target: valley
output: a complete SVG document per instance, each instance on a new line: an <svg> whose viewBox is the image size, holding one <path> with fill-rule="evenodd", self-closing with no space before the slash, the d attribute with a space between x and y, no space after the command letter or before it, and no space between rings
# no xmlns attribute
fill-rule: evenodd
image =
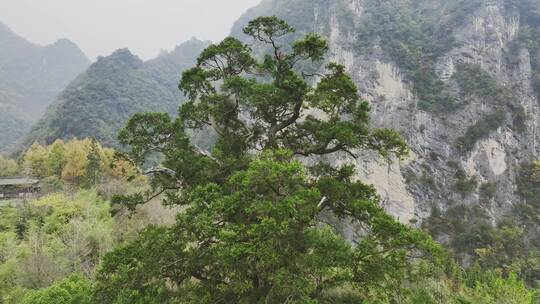
<svg viewBox="0 0 540 304"><path fill-rule="evenodd" d="M66 290L69 284L80 285L82 303L219 303L311 303L539 303L540 267L540 0L262 0L231 25L230 37L216 43L193 38L151 60L142 60L127 49L120 49L91 63L75 44L65 39L44 47L31 44L0 24L0 155L0 178L23 176L40 180L41 195L22 204L0 206L0 303L43 303L55 288ZM15 268L36 274L37 282ZM80 233L92 223L96 223L96 230ZM38 274L39 266L48 271Z"/></svg>

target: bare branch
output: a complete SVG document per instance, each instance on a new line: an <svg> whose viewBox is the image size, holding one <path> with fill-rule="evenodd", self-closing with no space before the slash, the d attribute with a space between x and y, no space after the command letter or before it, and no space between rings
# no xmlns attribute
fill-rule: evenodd
<svg viewBox="0 0 540 304"><path fill-rule="evenodd" d="M317 207L318 209L322 209L321 208L326 201L327 201L327 197L325 196L324 196L319 203Z"/></svg>
<svg viewBox="0 0 540 304"><path fill-rule="evenodd" d="M171 175L176 175L177 173L177 172L171 169L162 167L155 167L141 173L144 175L149 175L159 173L165 173Z"/></svg>

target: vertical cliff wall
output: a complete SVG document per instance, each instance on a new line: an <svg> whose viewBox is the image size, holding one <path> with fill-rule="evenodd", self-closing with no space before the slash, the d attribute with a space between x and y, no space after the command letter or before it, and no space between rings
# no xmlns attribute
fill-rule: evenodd
<svg viewBox="0 0 540 304"><path fill-rule="evenodd" d="M241 28L249 20L258 15L278 15L299 29L299 33L315 31L327 36L331 47L331 60L344 64L352 75L363 97L371 103L373 126L396 128L407 140L412 153L407 160L387 163L369 154L358 160L358 177L377 186L387 209L402 221L420 226L435 212L464 214L473 209L481 210L481 216L493 224L509 214L523 199L518 193L518 180L522 166L538 158L539 146L538 126L540 122L537 82L539 54L537 37L539 2L534 0L518 1L505 0L439 1L405 0L339 0L333 1L267 0L246 13L233 28L233 35L241 37ZM346 157L337 155L335 161L344 161ZM445 232L437 236L444 241Z"/></svg>

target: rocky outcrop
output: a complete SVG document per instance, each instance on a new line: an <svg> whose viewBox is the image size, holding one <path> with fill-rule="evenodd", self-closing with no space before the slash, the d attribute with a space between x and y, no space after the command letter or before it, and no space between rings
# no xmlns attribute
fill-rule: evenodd
<svg viewBox="0 0 540 304"><path fill-rule="evenodd" d="M532 70L529 50L518 41L521 26L519 10L513 9L503 0L459 1L413 1L423 3L422 11L426 11L426 22L432 22L433 28L447 26L443 31L453 42L433 56L427 48L421 48L427 61L431 59L434 76L453 105L445 110L430 110L422 107L422 101L411 75L411 68L396 58L382 42L381 32L375 32L370 41L360 40L358 33L363 31L363 21L374 13L372 8L385 9L384 3L405 7L415 5L412 1L387 0L375 5L369 0L305 1L266 0L259 6L249 11L233 28L233 34L239 35L239 30L246 21L258 15L279 15L304 32L316 31L326 36L330 43L331 60L344 64L352 75L362 95L372 105L372 122L375 127L390 127L398 130L408 142L412 153L406 161L385 163L373 156L366 156L358 161L358 177L374 185L378 190L388 211L404 222L418 225L429 216L434 205L443 210L455 205L486 204L480 200L480 190L483 184L495 184L494 193L486 209L494 222L513 207L520 199L516 193L516 178L521 162L537 159L540 149L538 142L539 106L532 84ZM489 84L490 92L471 91L467 86L471 72L464 74L462 66L473 67L473 76ZM498 111L503 113L496 125L489 121ZM302 6L304 17L292 9ZM346 156L337 156L335 161L341 161ZM365 44L371 44L369 51L365 51ZM465 140L471 147L462 148ZM402 15L395 19L406 20ZM458 187L465 184L472 186L468 187Z"/></svg>

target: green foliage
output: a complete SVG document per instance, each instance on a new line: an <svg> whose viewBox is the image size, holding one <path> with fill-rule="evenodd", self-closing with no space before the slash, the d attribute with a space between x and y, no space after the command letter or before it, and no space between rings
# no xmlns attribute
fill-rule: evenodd
<svg viewBox="0 0 540 304"><path fill-rule="evenodd" d="M0 177L11 176L15 176L19 172L19 168L17 162L8 158L4 158L4 157L0 155Z"/></svg>
<svg viewBox="0 0 540 304"><path fill-rule="evenodd" d="M502 272L507 272L514 267L509 266L527 256L528 250L526 247L524 237L524 230L513 223L507 222L509 223L503 223L496 229L494 229L490 235L491 242L485 248L477 248L475 251L478 257L478 262L485 269L496 269ZM518 267L515 271L522 271Z"/></svg>
<svg viewBox="0 0 540 304"><path fill-rule="evenodd" d="M116 157L117 152L111 149L103 148L97 141L88 139L82 140L73 139L67 142L60 140L56 140L51 146L44 146L37 144L33 144L28 150L23 153L22 158L21 170L24 174L41 179L46 192L48 187L58 190L62 188L63 184L71 186L91 188L103 184L109 184L113 181L126 184L128 180L141 182L145 181L137 171L133 164Z"/></svg>
<svg viewBox="0 0 540 304"><path fill-rule="evenodd" d="M458 169L454 176L455 181L454 185L454 189L464 197L472 193L476 190L478 183L475 177L468 178L465 173L462 169Z"/></svg>
<svg viewBox="0 0 540 304"><path fill-rule="evenodd" d="M492 272L488 272L483 280L477 282L474 287L467 288L464 295L459 298L459 303L471 303L486 304L497 303L520 304L529 304L536 303L535 295L534 291L528 289L522 281L518 279L517 274L510 274L507 279Z"/></svg>
<svg viewBox="0 0 540 304"><path fill-rule="evenodd" d="M513 262L511 269L519 274L520 278L523 279L528 286L537 286L540 281L540 253L537 249L533 248L526 248L521 250L527 251L527 254L519 259ZM540 293L537 292L537 299L539 295L540 297Z"/></svg>
<svg viewBox="0 0 540 304"><path fill-rule="evenodd" d="M521 220L525 223L533 226L540 223L540 163L536 160L535 162L523 163L520 168L518 177L516 181L518 188L518 193L522 199L522 203L516 206L516 211Z"/></svg>
<svg viewBox="0 0 540 304"><path fill-rule="evenodd" d="M516 100L516 98L506 89L502 87L485 71L479 65L467 64L460 64L456 67L458 71L453 76L459 86L462 97L467 98L471 96L476 96L485 99L488 103L502 105L507 103L507 102Z"/></svg>
<svg viewBox="0 0 540 304"><path fill-rule="evenodd" d="M468 129L466 133L463 137L458 138L457 144L459 149L465 153L471 151L477 141L486 137L493 131L502 126L506 122L507 116L505 112L511 113L513 118L513 125L516 131L521 132L526 131L526 127L525 122L528 118L519 102L510 89L502 86L478 65L464 64L460 64L457 68L454 78L459 85L462 98L466 100L472 97L480 98L486 103L496 108L495 112L486 116Z"/></svg>
<svg viewBox="0 0 540 304"><path fill-rule="evenodd" d="M378 206L374 189L350 180L350 176L344 174L342 178L321 177L314 183L309 182L302 165L293 159L290 152L279 151L266 154L252 161L246 170L236 171L223 185L213 184L202 185L190 191L186 200L191 203L184 213L180 213L174 229L155 228L149 230L137 241L106 256L96 287L97 303L143 303L174 302L172 298L189 303L193 301L213 303L221 299L227 302L242 303L257 303L264 300L279 304L285 301L331 303L334 290L356 286L356 302L367 296L363 291L377 290L380 297L400 286L401 280L410 276L407 254L408 246L416 244L418 250L436 253L438 248L418 231L411 230L396 222ZM326 207L342 217L348 216L362 222L371 234L354 246L343 239L330 227L318 224L318 213ZM162 265L174 265L164 271ZM174 288L166 288L167 284L174 284ZM340 203L333 206L333 200Z"/></svg>
<svg viewBox="0 0 540 304"><path fill-rule="evenodd" d="M49 150L49 154L47 158L46 164L49 169L50 173L59 178L61 178L63 169L67 164L66 148L63 141L57 140L50 146Z"/></svg>
<svg viewBox="0 0 540 304"><path fill-rule="evenodd" d="M478 5L478 1L459 1L449 4L439 1L433 1L432 8L420 1L412 2L391 0L377 1L373 0L363 3L364 13L363 22L359 29L358 41L362 41L364 51L368 51L374 42L378 42L389 59L396 63L408 79L413 84L414 92L419 100L418 105L420 109L428 111L448 111L455 108L455 101L445 90L444 85L436 73L434 67L436 61L440 55L452 48L456 44L450 31L461 22L465 22L464 12L459 10L464 7L470 10Z"/></svg>
<svg viewBox="0 0 540 304"><path fill-rule="evenodd" d="M314 24L318 23L325 26L320 29L320 33L326 36L331 32L330 24L330 19L332 15L340 16L336 21L345 32L353 34L355 29L354 22L354 12L350 10L349 4L344 1L312 0L308 1L304 0L277 0L278 4L271 7L265 6L255 7L248 11L235 23L231 32L233 37L241 37L243 33L243 28L253 19L263 15L274 15L286 21L294 28L298 30L300 35L292 37L297 38L302 34L308 33L314 31ZM308 12L312 12L314 9L324 13L316 15ZM293 38L285 37L288 40Z"/></svg>
<svg viewBox="0 0 540 304"><path fill-rule="evenodd" d="M496 303L494 299L500 297L509 303L520 303L511 301L512 297L518 299L522 296L529 297L534 293L531 289L526 289L522 286L536 287L540 279L540 256L537 249L540 243L537 232L540 218L538 208L540 197L537 190L540 186L540 165L536 162L522 164L517 177L518 193L523 200L515 204L513 212L505 215L496 225L493 224L484 204L492 199L496 193L497 183L485 183L480 186L480 204L468 205L454 205L444 212L435 206L430 217L423 223L423 227L438 239L445 239L446 244L453 256L463 263L477 265L465 274L472 277L467 279L467 286L457 298L464 303ZM468 180L458 165L453 163L448 165L456 171L456 178L464 180L463 185L469 185ZM478 276L478 273L490 273L494 276L497 271L496 280L500 286L490 285L493 278ZM517 288L517 294L513 295L507 288ZM506 295L497 293L499 291L510 293ZM512 274L517 277L511 279ZM471 275L476 271L477 275Z"/></svg>
<svg viewBox="0 0 540 304"><path fill-rule="evenodd" d="M87 181L86 182L87 186L90 187L97 184L100 181L102 173L101 174L102 167L101 148L95 139L92 138L90 148L87 154L86 165L86 172L85 176Z"/></svg>
<svg viewBox="0 0 540 304"><path fill-rule="evenodd" d="M23 144L23 149L36 142L49 144L58 139L68 140L72 138L94 138L103 145L109 147L118 147L117 134L133 114L140 112L167 112L172 115L176 114L178 105L184 98L177 89L177 84L180 78L181 72L194 64L197 55L208 43L192 39L185 43L172 52L163 54L154 60L144 62L126 50L119 50L108 57L101 57L82 74L61 92L54 106L50 108L43 118L35 125Z"/></svg>
<svg viewBox="0 0 540 304"><path fill-rule="evenodd" d="M399 294L405 280L410 280L421 273L409 255L416 254L419 260L435 262L441 250L423 233L400 224L381 208L374 188L353 180L355 165L334 166L318 156L339 152L354 156L357 149L373 150L386 158L404 156L408 152L404 142L393 130L369 128L369 107L358 96L356 87L341 65L330 63L317 84L313 87L297 63L320 61L328 48L320 35L310 34L286 47L280 42L295 30L277 17L262 17L250 21L244 32L271 51L259 61L253 57L249 46L231 37L202 51L197 61L197 66L184 72L179 88L190 98L180 109L178 119L173 120L165 114L148 113L135 115L120 134L121 143L132 146L130 156L142 166L155 153L161 154L163 161L151 170L153 191L132 196L117 197L115 201L133 209L147 197L163 194L164 203L183 206L174 227L150 228L134 242L107 255L97 277L95 301L102 303L282 303L286 302L307 303L358 302L376 295L380 299L390 299ZM356 245L346 241L335 227L321 223L320 215L323 210L342 221L346 220L363 227L364 235L355 240ZM191 144L185 130L211 128L218 136L212 151L202 151ZM314 160L307 169L296 158L304 156Z"/></svg>
<svg viewBox="0 0 540 304"><path fill-rule="evenodd" d="M23 157L23 164L22 164L24 172L26 175L37 178L42 178L50 175L50 171L47 163L48 155L48 150L44 147L37 144L33 144L25 153Z"/></svg>
<svg viewBox="0 0 540 304"><path fill-rule="evenodd" d="M355 85L342 66L334 63L328 64L327 70L316 87L310 87L306 79L294 70L297 63L303 61L318 61L327 48L325 41L317 35L309 35L293 44L293 48L289 52L277 41L292 30L276 26L276 32L269 35L263 33L277 18L271 18L261 19L245 28L247 33L256 33L253 38L261 44L271 47L273 51L258 62L252 57L248 46L233 38L228 38L204 51L198 59L198 66L184 72L180 88L191 99L181 106L179 119L173 121L164 114L136 114L119 136L121 143L132 146L131 157L140 163L149 153L161 153L164 157L163 166L168 169L155 172L159 177L159 187L165 192L172 192L174 198L179 184L190 186L222 178L245 165L248 150L286 148L301 156L322 155L340 151L351 154L353 149L374 149L386 158L392 155L404 156L408 150L396 131L384 129L374 130L369 129L369 108L366 102L359 99ZM185 130L211 128L219 135L211 156L201 153L189 143ZM321 117L305 112L308 108L321 111ZM222 85L215 85L216 80L223 81ZM253 29L261 27L260 33ZM243 78L242 73L249 75Z"/></svg>
<svg viewBox="0 0 540 304"><path fill-rule="evenodd" d="M81 193L74 200L70 200L62 195L54 195L48 196L24 206L13 207L9 205L2 207L2 228L0 232L1 245L0 270L0 294L5 302L16 291L22 289L32 289L46 287L72 271L86 272L90 271L89 265L95 262L94 258L87 254L94 252L91 247L85 248L93 236L101 235L96 233L105 226L111 226L104 219L109 217L107 211L100 200L88 193ZM107 245L107 241L100 244L95 244L96 248ZM99 236L99 241L106 241Z"/></svg>
<svg viewBox="0 0 540 304"><path fill-rule="evenodd" d="M25 118L19 118L16 114L11 111L2 108L2 97L0 94L0 130L3 130L0 133L0 153L7 154L15 150L17 142L22 138L30 131L32 122Z"/></svg>
<svg viewBox="0 0 540 304"><path fill-rule="evenodd" d="M424 173L420 178L419 181L423 186L431 190L432 191L436 191L438 188L437 184L435 180L432 175L428 173Z"/></svg>
<svg viewBox="0 0 540 304"><path fill-rule="evenodd" d="M497 110L496 112L491 114L487 115L479 120L473 125L467 128L466 133L462 136L457 139L456 143L456 147L463 153L467 153L472 151L475 145L479 140L487 138L491 132L492 132L503 126L506 121L506 113L501 110Z"/></svg>
<svg viewBox="0 0 540 304"><path fill-rule="evenodd" d="M483 209L477 206L466 206L463 205L450 208L446 214L447 220L452 228L454 233L451 245L458 253L474 253L474 250L486 247L491 241L491 237L490 235L493 229L487 215Z"/></svg>
<svg viewBox="0 0 540 304"><path fill-rule="evenodd" d="M481 201L486 202L490 200L495 197L497 189L497 184L488 182L486 183L482 183L480 187L480 199Z"/></svg>
<svg viewBox="0 0 540 304"><path fill-rule="evenodd" d="M484 277L479 277L477 273L488 273L495 271L505 276L513 273L517 275L519 279L530 287L536 286L540 275L540 261L538 253L534 249L536 245L531 244L526 228L516 224L511 218L501 221L497 226L493 226L485 210L479 205L472 206L458 205L450 208L444 212L437 208L433 207L431 216L423 223L423 227L436 237L450 236L447 244L452 254L459 261L475 265L464 274L468 276L466 284L471 288L484 281Z"/></svg>
<svg viewBox="0 0 540 304"><path fill-rule="evenodd" d="M503 108L507 108L513 117L513 125L516 131L521 132L526 131L525 121L529 118L525 114L524 110L514 93L509 88L499 85L496 80L492 77L478 65L466 64L461 64L457 66L457 71L453 76L459 86L462 98L466 100L474 96L481 99L486 103L496 107L500 111L504 111Z"/></svg>
<svg viewBox="0 0 540 304"><path fill-rule="evenodd" d="M519 40L523 46L527 48L529 52L531 60L531 64L533 71L533 76L532 74L533 81L532 85L536 92L538 97L540 97L540 21L540 1L536 0L523 0L513 4L514 8L517 7L520 14L520 25Z"/></svg>
<svg viewBox="0 0 540 304"><path fill-rule="evenodd" d="M420 304L497 304L501 303L510 304L530 304L537 303L536 291L527 287L513 272L506 276L494 271L478 271L474 270L461 273L465 279L463 283L461 279L455 277L453 281L443 280L438 281L432 280L424 280L413 284L409 293L404 295L402 303Z"/></svg>
<svg viewBox="0 0 540 304"><path fill-rule="evenodd" d="M479 248L486 248L490 243L492 238L491 235L493 228L484 209L478 206L459 205L455 205L442 212L438 207L433 207L431 216L423 223L424 228L430 232L435 238L445 235L450 235L449 245L454 252L456 257L459 258L467 254L475 254L475 250Z"/></svg>
<svg viewBox="0 0 540 304"><path fill-rule="evenodd" d="M82 190L75 193L61 193L51 194L24 204L3 204L0 208L0 303L20 303L23 294L29 294L22 303L79 303L78 291L88 291L90 287L89 282L77 275L59 283L55 283L74 273L78 273L88 279L93 278L96 268L102 257L116 246L133 239L140 230L150 222L149 216L140 210L129 217L123 215L111 216L110 203L100 198L94 190ZM84 296L88 299L89 293ZM64 299L69 302L60 302Z"/></svg>
<svg viewBox="0 0 540 304"><path fill-rule="evenodd" d="M540 244L540 238L537 232L540 226L540 164L537 160L532 162L523 163L520 169L516 180L517 184L517 194L519 194L521 201L514 205L514 214L524 226L525 230L525 239L527 239L527 248L531 253L523 262L522 269L525 269L527 281L536 283L540 278L540 267L536 267L540 260L537 251Z"/></svg>
<svg viewBox="0 0 540 304"><path fill-rule="evenodd" d="M30 292L25 296L21 302L21 304L91 304L92 287L90 282L82 276L78 275L71 275L71 276L49 287L39 290Z"/></svg>

